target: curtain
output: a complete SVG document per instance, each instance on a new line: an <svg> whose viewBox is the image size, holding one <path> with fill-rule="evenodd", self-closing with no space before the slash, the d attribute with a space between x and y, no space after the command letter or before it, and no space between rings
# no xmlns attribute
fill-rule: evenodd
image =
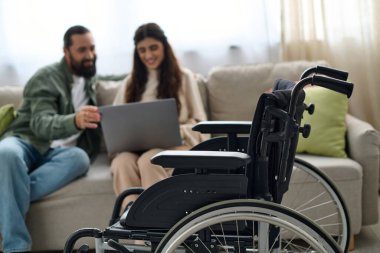
<svg viewBox="0 0 380 253"><path fill-rule="evenodd" d="M380 1L374 0L311 0L307 1L299 0L281 0L281 60L325 60L333 67L349 71L349 80L355 84L353 95L350 99L350 113L372 124L376 129L380 129L380 76L378 76L380 72L380 19L378 14L380 10Z"/></svg>

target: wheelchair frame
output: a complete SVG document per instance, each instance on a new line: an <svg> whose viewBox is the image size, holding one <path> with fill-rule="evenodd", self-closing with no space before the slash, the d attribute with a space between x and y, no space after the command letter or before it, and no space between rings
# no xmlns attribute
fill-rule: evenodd
<svg viewBox="0 0 380 253"><path fill-rule="evenodd" d="M227 212L232 209L241 215L245 225L251 224L254 229L262 222L266 222L266 231L270 231L270 235L263 244L277 245L278 232L283 226L291 230L319 251L324 252L338 252L342 250L332 238L320 227L302 215L279 204L288 188L295 157L295 151L299 132L306 136L309 131L308 126L300 127L302 113L306 108L303 103L302 89L308 84L322 86L345 94L349 97L352 92L353 84L329 76L346 79L348 74L341 71L318 66L314 69L305 71L302 79L289 90L279 87L280 91L262 95L255 113L254 121L250 129L247 152L222 151L209 151L200 144L197 148L205 151L164 151L152 158L152 163L182 171L182 173L159 182L145 191L141 189L129 189L118 197L109 227L103 231L96 229L81 229L72 234L66 242L64 252L71 252L77 240L83 237L95 237L97 251L116 250L122 252L147 251L162 252L172 252L170 247L177 247L179 238L175 243L170 242L174 236L182 238L181 230L194 220L205 219L220 219L220 217L209 217L211 213L222 209ZM174 192L181 192L181 196L191 196L179 203L186 206L182 210L190 210L177 215L171 208L161 208L168 204L172 204L174 196L169 196ZM141 195L119 219L118 212L125 196L136 193ZM228 132L227 146L230 150L245 151L237 149L244 140L236 137L236 133ZM148 241L148 245L135 245L131 248L118 242L123 239ZM210 189L209 184L215 188L209 192L183 192L183 189ZM208 241L207 251L190 251L195 252L211 252L214 242ZM186 235L191 237L194 232L194 228L187 228ZM276 86L289 85L289 81L281 80ZM260 246L259 252L267 252L269 246ZM258 232L254 232L260 242L265 238ZM88 246L82 245L78 251L83 252L88 250ZM315 74L311 77L307 77L312 71L326 75ZM252 250L255 243L246 242ZM246 125L236 123L246 130ZM156 220L158 210L159 212L160 221ZM244 249L235 245L233 249ZM210 238L210 233L202 236ZM235 220L240 218L231 214ZM160 208L153 209L160 203ZM223 216L225 220L232 218ZM251 211L246 214L246 208ZM186 203L189 199L193 203ZM198 226L197 222L192 226ZM193 175L188 173L194 171Z"/></svg>

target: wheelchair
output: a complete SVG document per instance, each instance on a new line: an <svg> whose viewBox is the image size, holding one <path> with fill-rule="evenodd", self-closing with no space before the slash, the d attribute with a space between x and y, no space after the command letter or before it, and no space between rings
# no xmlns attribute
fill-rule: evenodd
<svg viewBox="0 0 380 253"><path fill-rule="evenodd" d="M318 169L294 156L300 132L306 138L311 130L309 125L300 126L302 115L305 110L312 112L312 106L305 106L303 88L307 85L317 85L351 96L354 84L346 82L347 73L333 69L319 66L305 71L297 83L278 79L272 92L264 93L259 99L252 123L246 122L200 123L194 130L215 134L227 134L227 137L215 137L198 145L189 151L163 151L152 158L152 163L168 168L175 168L173 176L157 183L145 190L140 188L128 189L117 198L109 226L104 230L93 228L80 229L69 236L63 252L72 252L76 242L82 237L94 237L96 252L114 251L125 252L342 252L347 250L349 231L349 217L344 202L333 183ZM328 195L328 200L323 199L320 204L307 206L320 196L311 199L306 203L286 206L281 203L287 199L292 173L298 169L322 187L322 195ZM307 216L307 210L314 209L324 205L321 210L331 210L325 206L330 203L332 212L317 218ZM140 194L136 201L120 214L121 205L124 198L131 194ZM319 222L337 216L337 224L324 224ZM81 245L77 252L88 252L88 245ZM242 133L248 136L237 136Z"/></svg>

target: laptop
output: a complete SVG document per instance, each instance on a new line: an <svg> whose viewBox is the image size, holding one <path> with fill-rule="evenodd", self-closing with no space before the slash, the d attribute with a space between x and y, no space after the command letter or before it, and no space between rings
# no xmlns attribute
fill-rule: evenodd
<svg viewBox="0 0 380 253"><path fill-rule="evenodd" d="M177 146L182 144L179 127L178 117L176 103L174 98L145 102L138 102L119 105L101 106L99 108L101 115L101 125L108 154L112 154L125 151L142 151L154 148L165 148Z"/></svg>

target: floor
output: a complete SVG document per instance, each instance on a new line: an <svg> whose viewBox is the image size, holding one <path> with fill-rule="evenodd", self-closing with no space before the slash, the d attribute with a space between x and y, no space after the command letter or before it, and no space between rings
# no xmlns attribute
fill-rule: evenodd
<svg viewBox="0 0 380 253"><path fill-rule="evenodd" d="M352 252L351 250L350 253L376 253L380 252L380 222L374 225L363 227L361 233L357 236L355 238L355 248ZM35 253L60 253L57 251L45 251L43 252L32 252ZM380 215L380 194L379 196L378 202L379 208L379 217ZM94 251L90 249L89 253L94 253Z"/></svg>
<svg viewBox="0 0 380 253"><path fill-rule="evenodd" d="M380 252L380 222L375 225L374 225L363 227L361 233L357 236L355 238L355 248L352 252L351 250L350 253L376 253ZM379 217L380 215L380 194L379 196L378 202L379 208ZM92 253L94 252L89 252Z"/></svg>
<svg viewBox="0 0 380 253"><path fill-rule="evenodd" d="M361 233L355 238L356 241L355 246L355 250L351 251L353 253L371 253L380 252L380 222L375 225L367 226L363 228L362 229ZM379 197L379 202L378 200L379 209L380 211L380 195ZM379 214L380 216L380 212L379 210Z"/></svg>

